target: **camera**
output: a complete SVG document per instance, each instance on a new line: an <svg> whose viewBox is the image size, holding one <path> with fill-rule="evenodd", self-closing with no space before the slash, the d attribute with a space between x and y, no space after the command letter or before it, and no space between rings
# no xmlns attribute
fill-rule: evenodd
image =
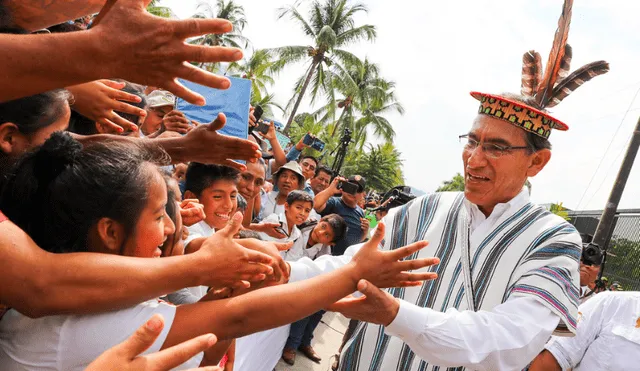
<svg viewBox="0 0 640 371"><path fill-rule="evenodd" d="M349 194L355 195L358 191L358 185L348 182L340 181L337 186L337 189Z"/></svg>
<svg viewBox="0 0 640 371"><path fill-rule="evenodd" d="M588 265L595 266L599 266L602 264L604 253L600 247L596 244L590 242L585 244L584 242L583 247L581 260L583 264Z"/></svg>

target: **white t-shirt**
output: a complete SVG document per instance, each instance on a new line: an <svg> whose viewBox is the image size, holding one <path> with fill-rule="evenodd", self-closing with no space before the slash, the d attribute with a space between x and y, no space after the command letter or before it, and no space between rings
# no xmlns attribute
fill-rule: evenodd
<svg viewBox="0 0 640 371"><path fill-rule="evenodd" d="M263 232L257 232L262 240L267 241L285 242L296 241L300 239L301 233L299 229L294 225L291 232L290 236L285 238L279 239L274 238ZM282 222L282 228L286 231L288 231L288 224L284 212L281 214L272 214L265 218L261 223L277 223ZM302 252L294 253L293 248L295 247L295 243L292 248L286 251L281 251L280 254L284 260L288 261L292 261L296 260L301 257ZM288 256L293 253L292 257Z"/></svg>
<svg viewBox="0 0 640 371"><path fill-rule="evenodd" d="M156 313L161 314L165 322L164 330L150 348L142 354L147 354L159 351L167 336L174 320L177 307L155 300L151 300L123 310L89 315L58 315L32 319L10 309L0 322L0 369L4 371L50 370L61 371L81 371L105 351L125 340ZM188 369L198 367L203 357L202 352L176 369Z"/></svg>
<svg viewBox="0 0 640 371"><path fill-rule="evenodd" d="M204 237L205 238L212 236L215 232L215 228L210 227L204 220L191 226L187 227L189 234L187 238L184 242L185 247L196 238ZM191 294L195 296L200 299L207 294L208 288L207 286L196 286L187 288Z"/></svg>

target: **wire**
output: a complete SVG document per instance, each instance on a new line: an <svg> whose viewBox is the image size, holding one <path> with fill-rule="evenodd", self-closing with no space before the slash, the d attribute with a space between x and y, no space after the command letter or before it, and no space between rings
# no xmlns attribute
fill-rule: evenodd
<svg viewBox="0 0 640 371"><path fill-rule="evenodd" d="M610 141L605 151L601 157L600 161L584 191L576 207L577 210L579 210L583 200L595 177L600 168L601 167L605 157L614 141L614 140L623 124L631 108L637 97L640 92L640 88L638 88L626 111L625 112L622 119Z"/></svg>

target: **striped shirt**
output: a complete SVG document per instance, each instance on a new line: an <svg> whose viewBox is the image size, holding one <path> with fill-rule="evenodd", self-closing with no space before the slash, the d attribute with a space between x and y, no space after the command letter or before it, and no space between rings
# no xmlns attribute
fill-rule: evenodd
<svg viewBox="0 0 640 371"><path fill-rule="evenodd" d="M528 300L550 315L554 315L574 334L577 314L579 277L578 266L581 249L581 240L575 228L559 217L528 201L528 194L522 193L509 206L498 205L486 221L479 223L474 218L479 210L459 193L438 193L422 197L400 208L393 209L385 219L387 229L381 249L391 250L422 240L430 241L429 245L411 258L440 257L440 264L425 270L439 273L436 280L426 282L419 287L388 289L394 297L401 299L401 313L404 304L423 311L428 307L433 318L455 311L470 311L488 313L503 303L523 298ZM366 323L361 323L343 349L339 369L343 371L438 370L464 370L463 364L472 369L493 370L503 366L502 360L496 361L497 356L489 351L474 360L458 360L451 355L446 362L441 362L445 357L422 350L419 357L410 346L398 337L388 335L382 326ZM435 333L433 328L416 323L414 337L432 335L444 343L467 344L467 348L477 345ZM539 349L528 349L525 356L530 358L511 360L508 369L523 368L541 351L553 328L538 339ZM474 333L472 341L491 345L504 340L487 333ZM322 256L313 263L325 271L324 266L337 264ZM471 321L456 323L454 327L474 326Z"/></svg>

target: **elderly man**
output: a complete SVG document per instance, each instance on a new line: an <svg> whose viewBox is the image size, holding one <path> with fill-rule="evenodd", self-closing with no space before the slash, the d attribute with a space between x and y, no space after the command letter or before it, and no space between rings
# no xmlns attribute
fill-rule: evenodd
<svg viewBox="0 0 640 371"><path fill-rule="evenodd" d="M526 52L522 95L471 93L481 103L478 113L467 133L460 136L465 179L465 193L438 193L425 196L399 208L392 209L385 219L388 228L381 249L392 250L412 241L427 240L431 242L418 256L437 256L442 263L428 269L438 273L438 278L419 287L382 291L362 280L358 288L364 297L344 299L329 308L362 321L344 347L340 359L339 370L442 370L447 367L478 370L520 370L528 365L541 350L558 325L562 324L575 334L577 312L581 239L574 227L561 218L530 202L524 181L542 171L551 158L551 147L548 138L552 129L567 130L567 126L549 115L544 109L563 99L572 90L554 91L555 81L561 87L576 86L575 74L559 80L556 74L564 53L553 56L544 79L530 79L528 54L540 57L536 52ZM332 269L347 262L361 246L350 246L343 256L324 256L314 261L299 260L291 269L304 270L307 277ZM559 31L552 50L567 50L565 38ZM570 17L570 1L564 6L563 19Z"/></svg>
<svg viewBox="0 0 640 371"><path fill-rule="evenodd" d="M316 195L325 190L329 187L333 174L332 170L325 166L319 166L316 170L314 175L309 181L311 188L315 195Z"/></svg>

